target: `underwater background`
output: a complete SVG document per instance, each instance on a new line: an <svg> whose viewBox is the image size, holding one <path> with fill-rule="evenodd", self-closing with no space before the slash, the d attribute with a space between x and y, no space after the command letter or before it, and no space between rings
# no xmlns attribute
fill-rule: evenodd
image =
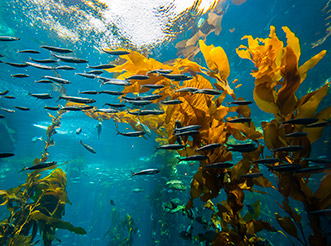
<svg viewBox="0 0 331 246"><path fill-rule="evenodd" d="M330 245L330 158L330 94L327 90L330 82L330 1L290 0L265 1L261 0L180 1L50 0L1 0L0 5L0 35L20 38L15 41L0 41L0 82L0 153L15 153L12 157L0 158L0 227L0 245ZM77 74L92 70L88 66L112 63L114 68L104 69L100 76L123 79L136 74L149 75L150 70L171 69L192 79L177 81L162 77L162 73L153 72L149 80L131 79L132 86L102 85L98 78L90 79ZM39 47L46 45L71 49L73 53L56 55L84 58L88 63L70 63L62 61L38 64L56 67L62 65L73 66L75 70L44 70L31 66L19 67L8 64L29 62L33 59L56 59L49 50ZM173 134L176 119L181 119L182 126L201 125L200 136L184 136L181 141L186 147L180 150L155 150L161 145L177 143ZM86 95L78 93L91 90L124 91L128 97L161 94L161 98L146 106L136 106L116 95ZM64 95L95 99L94 108L82 111L48 110L45 106L82 106L62 99L57 102L57 98ZM199 153L208 156L208 160L178 161L178 159L197 154L196 149L209 143L222 143L221 151L211 150ZM279 171L270 166L253 163L261 158L279 158L279 163L297 165L294 169ZM202 89L208 84L209 89L218 90L221 94L213 95L174 91L190 86ZM297 118L314 119L323 126L313 128L284 122ZM104 103L120 103L126 103L117 113L103 113L94 110L105 108ZM53 83L34 83L44 76L54 76L69 80L72 84ZM238 143L254 143L257 147L252 153L228 148ZM164 110L163 114L147 116L129 114L143 109ZM234 167L207 169L208 164L231 161ZM274 151L277 148L296 145L305 148L300 152ZM58 165L35 170L27 168L54 160ZM181 105L167 106L160 102L178 98L186 101ZM119 132L143 131L144 137L124 137ZM159 90L141 90L143 84L161 84L165 86ZM299 131L308 132L303 138L284 138L283 135ZM159 173L148 175L131 175L145 169L157 169ZM52 99L38 99L28 94L51 93ZM249 118L249 123L229 123L227 119ZM260 93L256 89L261 78L269 83ZM123 55L110 55L107 50L129 51ZM307 68L297 69L312 57L316 59ZM237 100L252 101L251 105L234 105ZM250 173L262 173L262 177L244 177ZM92 146L96 153L87 150L80 142ZM272 29L283 43L283 48L272 34ZM24 50L35 50L41 53L21 52ZM17 78L16 74L25 74L29 77ZM22 111L14 106L29 108ZM299 172L306 167L315 169ZM272 53L275 46L280 53ZM270 51L262 49L269 44ZM81 126L81 134L76 132ZM252 39L242 37L251 35Z"/></svg>

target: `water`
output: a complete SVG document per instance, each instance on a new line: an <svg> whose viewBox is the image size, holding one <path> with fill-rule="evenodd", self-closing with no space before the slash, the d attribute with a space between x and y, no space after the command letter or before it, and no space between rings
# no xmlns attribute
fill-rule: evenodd
<svg viewBox="0 0 331 246"><path fill-rule="evenodd" d="M287 26L300 39L301 51L299 66L319 52L330 48L329 1L287 0L268 1L250 0L238 5L229 0L219 1L216 9L212 9L212 1L203 1L194 8L193 1L112 1L54 0L50 1L32 0L5 0L0 2L0 36L18 36L20 41L0 42L2 61L20 63L30 58L41 59L52 57L48 50L39 48L43 44L73 49L72 56L87 59L90 66L112 62L119 66L125 62L103 52L103 48L132 50L163 63L191 55L190 59L204 67L208 67L204 57L197 47L199 38L204 40L207 45L221 46L227 55L231 71L227 81L237 96L253 101L254 78L249 74L255 69L251 61L239 58L235 49L242 44L247 45L247 41L240 39L246 34L265 39L269 34L271 25L275 26L277 36L286 44L286 36L280 27ZM62 115L61 124L53 138L55 145L48 148L49 156L48 161L56 161L66 174L67 181L66 188L68 199L64 213L59 218L85 230L87 234L81 235L62 229L57 229L51 245L208 245L208 240L213 241L216 231L220 232L222 225L212 224L211 215L218 212L216 205L214 212L204 207L205 202L195 199L193 208L188 211L170 212L169 207L186 205L190 198L191 181L199 167L199 162L177 164L177 151L154 150L160 144L157 132L145 137L125 137L117 134L115 119L102 121L102 128L99 140L97 129L98 121L80 112L68 112ZM118 102L117 96L105 95L80 95L77 91L94 90L122 90L119 86L102 87L98 81L81 77L74 73L88 71L85 64L71 64L59 61L58 65L73 65L77 70L69 71L47 71L31 67L19 68L0 63L1 92L7 90L15 99L0 98L0 107L14 109L16 113L0 112L6 118L0 119L0 152L14 152L14 157L0 159L0 190L7 190L25 183L29 172L20 172L22 168L32 166L34 158L40 158L45 146L44 142L36 139L40 137L46 140L46 128L52 124L52 119L48 114L56 115L56 111L46 111L43 106L65 106L64 99L56 103L60 87L56 85L33 83L44 75L57 76L70 80L72 84L64 85L67 95L88 97L96 99L95 107L102 108L104 103ZM278 206L276 201L282 204L283 196L272 188L253 186L270 195L244 190L245 200L239 212L243 218L250 206L260 199L262 211L257 219L269 222L277 230L285 231L277 223L274 213L284 216L291 216ZM311 70L296 94L298 98L323 86L330 78L330 54L328 54ZM296 227L301 241L308 240L312 229L304 206L312 211L330 207L330 197L322 208L295 200L289 197L291 208L301 216L302 232ZM330 129L325 127L319 140L312 144L310 157L330 159ZM261 121L270 121L275 118L272 114L264 112L255 103L250 105L252 122L262 131ZM290 240L281 234L264 230L256 234L273 245L291 245ZM329 169L322 172L307 177L309 188L315 193ZM149 168L161 169L160 174L131 177L131 172L137 172ZM273 186L277 187L276 179L270 170L263 166L259 168ZM212 201L215 205L228 199L224 186ZM44 100L31 97L27 93L51 93L54 99ZM117 126L120 132L133 131L134 124L119 122ZM326 109L330 104L329 92L320 104L318 110ZM8 219L9 213L6 206L0 206L0 220ZM180 180L184 188L179 190L166 183L172 180ZM96 149L96 154L90 153L79 144L80 140ZM323 232L327 232L328 218L321 216L320 221ZM239 152L233 152L232 160L235 164L244 158ZM41 54L26 54L16 52L25 49L37 49ZM188 49L181 49L179 43L184 44L186 39L194 44ZM29 74L28 78L14 78L9 75L19 73ZM38 232L33 242L40 240L36 245L43 245L42 234ZM218 16L218 23L211 29L212 14ZM30 111L20 111L13 106L27 106ZM43 178L49 175L53 169L40 172ZM301 244L298 240L284 232L297 245ZM271 156L272 152L265 147L264 156ZM161 104L145 107L157 110ZM202 34L196 39L190 39L201 30ZM28 204L33 203L33 199L29 199L18 211ZM82 126L82 133L78 135L74 131ZM32 229L26 232L19 235L31 235ZM227 96L224 102L231 102L231 97ZM214 231L208 239L207 231ZM227 117L238 116L232 112ZM150 95L152 91L138 95ZM250 239L254 234L245 234ZM105 72L102 76L113 76ZM238 83L231 84L236 78ZM233 243L240 243L232 238ZM215 245L220 245L216 238ZM264 146L262 138L259 143ZM192 225L191 236L189 225ZM156 119L151 117L150 123ZM235 89L238 84L243 85Z"/></svg>

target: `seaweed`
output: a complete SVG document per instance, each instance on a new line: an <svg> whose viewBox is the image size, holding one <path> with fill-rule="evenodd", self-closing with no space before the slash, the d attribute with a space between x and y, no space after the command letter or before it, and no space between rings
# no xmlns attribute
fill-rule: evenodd
<svg viewBox="0 0 331 246"><path fill-rule="evenodd" d="M87 234L83 228L74 226L68 222L61 220L61 218L64 214L65 210L65 204L71 204L67 196L66 187L67 181L65 172L61 169L53 166L46 169L54 169L49 175L43 178L41 176L41 169L28 173L25 183L6 191L1 189L0 193L1 205L6 205L10 213L9 217L1 222L0 241L0 245L32 245L39 229L44 245L50 245L55 237L56 228L69 230L78 234ZM36 158L33 163L35 165L46 161L49 157L48 148L55 144L52 137L56 128L60 127L61 113L57 113L56 117L52 116L52 123L46 130L47 140L44 140L45 146L41 158Z"/></svg>

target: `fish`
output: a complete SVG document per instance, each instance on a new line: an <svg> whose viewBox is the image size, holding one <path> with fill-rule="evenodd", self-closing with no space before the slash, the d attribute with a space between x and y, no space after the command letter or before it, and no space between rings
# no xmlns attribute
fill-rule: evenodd
<svg viewBox="0 0 331 246"><path fill-rule="evenodd" d="M9 93L9 90L4 90L6 91L0 92L0 95L5 95Z"/></svg>
<svg viewBox="0 0 331 246"><path fill-rule="evenodd" d="M189 92L193 93L197 90L199 89L192 87L185 87L175 90L175 92Z"/></svg>
<svg viewBox="0 0 331 246"><path fill-rule="evenodd" d="M145 80L149 79L149 76L145 75L133 75L125 79L128 80Z"/></svg>
<svg viewBox="0 0 331 246"><path fill-rule="evenodd" d="M277 163L281 161L279 158L265 158L267 159L262 159L254 161L253 162L253 163L262 164L273 164Z"/></svg>
<svg viewBox="0 0 331 246"><path fill-rule="evenodd" d="M57 77L51 76L45 75L47 76L43 76L43 78L45 78L61 84L68 84L72 83L68 80Z"/></svg>
<svg viewBox="0 0 331 246"><path fill-rule="evenodd" d="M29 58L30 60L38 63L53 63L58 62L58 60L52 59L53 58L43 59L39 59Z"/></svg>
<svg viewBox="0 0 331 246"><path fill-rule="evenodd" d="M40 163L36 165L30 167L26 167L21 170L22 173L22 171L33 170L37 170L50 167L54 166L58 163L54 161L50 162L48 162Z"/></svg>
<svg viewBox="0 0 331 246"><path fill-rule="evenodd" d="M311 167L301 168L295 171L295 173L302 173L319 172L325 170L325 167L318 166L315 166Z"/></svg>
<svg viewBox="0 0 331 246"><path fill-rule="evenodd" d="M102 51L108 54L113 55L126 55L131 53L129 51L121 50L110 50L102 49Z"/></svg>
<svg viewBox="0 0 331 246"><path fill-rule="evenodd" d="M99 75L103 73L105 71L99 70L93 70L85 72L88 74L92 74Z"/></svg>
<svg viewBox="0 0 331 246"><path fill-rule="evenodd" d="M263 174L261 173L247 173L249 174L242 175L239 177L248 178L257 178L263 176Z"/></svg>
<svg viewBox="0 0 331 246"><path fill-rule="evenodd" d="M51 94L49 93L28 93L28 95L35 97L39 99L49 99L53 98Z"/></svg>
<svg viewBox="0 0 331 246"><path fill-rule="evenodd" d="M330 120L326 120L328 121L314 123L306 125L304 126L309 128L322 127L329 126L331 125L331 121Z"/></svg>
<svg viewBox="0 0 331 246"><path fill-rule="evenodd" d="M21 39L16 37L10 36L0 36L0 41L17 41Z"/></svg>
<svg viewBox="0 0 331 246"><path fill-rule="evenodd" d="M40 79L42 80L35 81L35 83L42 83L46 84L53 83L53 81L45 79Z"/></svg>
<svg viewBox="0 0 331 246"><path fill-rule="evenodd" d="M75 131L78 136L82 131L82 127L80 127L75 130L77 131Z"/></svg>
<svg viewBox="0 0 331 246"><path fill-rule="evenodd" d="M0 158L6 158L11 157L15 155L14 153L0 153Z"/></svg>
<svg viewBox="0 0 331 246"><path fill-rule="evenodd" d="M302 160L308 161L319 164L327 164L331 163L331 160L327 159L317 158L302 158Z"/></svg>
<svg viewBox="0 0 331 246"><path fill-rule="evenodd" d="M178 163L182 162L183 161L194 161L207 160L208 158L208 156L202 155L191 155L193 156L183 157L184 158L177 157L179 161Z"/></svg>
<svg viewBox="0 0 331 246"><path fill-rule="evenodd" d="M146 100L124 100L127 102L135 106L144 106L152 103L152 101Z"/></svg>
<svg viewBox="0 0 331 246"><path fill-rule="evenodd" d="M12 74L9 76L16 78L25 78L30 76L27 74Z"/></svg>
<svg viewBox="0 0 331 246"><path fill-rule="evenodd" d="M226 119L226 122L233 123L247 123L251 122L251 118L247 117L240 117L242 118L238 118L229 120Z"/></svg>
<svg viewBox="0 0 331 246"><path fill-rule="evenodd" d="M119 134L124 136L131 137L137 137L142 136L146 133L143 131L136 131L124 133L121 133L118 129L117 131L117 135Z"/></svg>
<svg viewBox="0 0 331 246"><path fill-rule="evenodd" d="M55 52L60 53L71 53L72 51L71 49L63 48L52 46L47 45L43 45L39 47L42 48Z"/></svg>
<svg viewBox="0 0 331 246"><path fill-rule="evenodd" d="M249 105L253 103L253 101L241 100L236 101L228 102L227 105L235 104L236 105Z"/></svg>
<svg viewBox="0 0 331 246"><path fill-rule="evenodd" d="M97 75L93 74L83 73L75 73L75 75L79 75L86 78L89 78L93 79L97 78Z"/></svg>
<svg viewBox="0 0 331 246"><path fill-rule="evenodd" d="M140 100L154 100L158 99L162 97L163 96L158 94L154 94L152 95L140 96L136 97Z"/></svg>
<svg viewBox="0 0 331 246"><path fill-rule="evenodd" d="M136 189L132 189L132 192L136 193L140 192L144 192L144 189L134 188Z"/></svg>
<svg viewBox="0 0 331 246"><path fill-rule="evenodd" d="M269 169L274 170L272 171L283 172L294 172L300 169L301 167L300 165L296 164L283 164L281 165L269 167Z"/></svg>
<svg viewBox="0 0 331 246"><path fill-rule="evenodd" d="M232 148L227 150L232 151L242 152L242 153L255 151L257 148L257 146L255 144L251 143L246 143L244 144L227 144L227 145Z"/></svg>
<svg viewBox="0 0 331 246"><path fill-rule="evenodd" d="M30 66L24 62L22 63L18 63L4 62L4 63L14 67L25 67Z"/></svg>
<svg viewBox="0 0 331 246"><path fill-rule="evenodd" d="M96 151L90 146L86 144L84 144L80 139L80 144L84 146L83 147L89 151L90 152L96 154Z"/></svg>
<svg viewBox="0 0 331 246"><path fill-rule="evenodd" d="M177 132L173 134L178 137L187 136L191 136L196 135L201 133L197 130L190 130L192 131L189 131Z"/></svg>
<svg viewBox="0 0 331 246"><path fill-rule="evenodd" d="M131 171L132 174L131 177L138 175L153 175L158 173L161 171L158 169L146 169L135 173Z"/></svg>
<svg viewBox="0 0 331 246"><path fill-rule="evenodd" d="M54 70L55 68L50 66L39 64L32 62L24 62L30 66L41 69L46 70Z"/></svg>
<svg viewBox="0 0 331 246"><path fill-rule="evenodd" d="M174 130L174 134L184 132L197 130L201 128L201 125L190 125L188 126L175 128Z"/></svg>
<svg viewBox="0 0 331 246"><path fill-rule="evenodd" d="M92 66L88 65L87 68L98 69L108 69L115 68L116 66L112 64L99 64L101 65Z"/></svg>
<svg viewBox="0 0 331 246"><path fill-rule="evenodd" d="M17 53L24 53L39 54L40 52L40 51L29 49L25 49L27 50L18 50Z"/></svg>
<svg viewBox="0 0 331 246"><path fill-rule="evenodd" d="M5 117L5 116L0 114L0 119L6 118Z"/></svg>
<svg viewBox="0 0 331 246"><path fill-rule="evenodd" d="M11 99L15 99L15 97L13 96L8 96L6 95L1 98Z"/></svg>
<svg viewBox="0 0 331 246"><path fill-rule="evenodd" d="M160 69L155 69L157 70L152 70L147 73L149 74L153 73L168 74L170 73L174 70Z"/></svg>
<svg viewBox="0 0 331 246"><path fill-rule="evenodd" d="M161 101L161 104L168 105L174 105L183 103L184 102L178 99L175 99L171 100Z"/></svg>
<svg viewBox="0 0 331 246"><path fill-rule="evenodd" d="M104 80L105 81L100 84L103 85L111 85L126 86L130 86L132 85L129 81L125 80L116 79L108 78L103 78ZM101 77L99 76L98 78L100 79Z"/></svg>
<svg viewBox="0 0 331 246"><path fill-rule="evenodd" d="M71 106L67 106L60 108L60 110L71 111L82 111L83 109L83 107Z"/></svg>
<svg viewBox="0 0 331 246"><path fill-rule="evenodd" d="M56 111L59 110L59 107L48 106L44 106L45 109Z"/></svg>
<svg viewBox="0 0 331 246"><path fill-rule="evenodd" d="M113 206L115 206L115 202L112 200L110 200L110 204Z"/></svg>
<svg viewBox="0 0 331 246"><path fill-rule="evenodd" d="M106 103L103 105L111 106L109 107L121 108L127 106L125 104L117 103Z"/></svg>
<svg viewBox="0 0 331 246"><path fill-rule="evenodd" d="M14 107L20 110L25 111L31 110L27 107L16 106Z"/></svg>
<svg viewBox="0 0 331 246"><path fill-rule="evenodd" d="M54 68L57 70L75 70L76 68L71 66L63 65L62 66L58 66Z"/></svg>
<svg viewBox="0 0 331 246"><path fill-rule="evenodd" d="M195 94L199 94L214 95L220 95L221 93L221 92L216 90L210 89L198 89L192 93Z"/></svg>
<svg viewBox="0 0 331 246"><path fill-rule="evenodd" d="M97 129L98 139L100 139L100 136L102 128L102 122L99 122L97 126L96 127Z"/></svg>
<svg viewBox="0 0 331 246"><path fill-rule="evenodd" d="M213 163L205 166L204 168L229 168L233 166L234 164L235 163L227 162L220 162L218 163Z"/></svg>
<svg viewBox="0 0 331 246"><path fill-rule="evenodd" d="M306 132L293 132L291 133L285 134L284 137L302 137L307 136L308 133Z"/></svg>
<svg viewBox="0 0 331 246"><path fill-rule="evenodd" d="M61 100L62 99L73 102L80 103L92 103L97 102L93 99L87 98L78 97L68 96L59 96L57 101Z"/></svg>
<svg viewBox="0 0 331 246"><path fill-rule="evenodd" d="M303 151L304 149L304 147L300 145L295 145L291 146L286 146L271 150L273 152L286 151L290 152Z"/></svg>
<svg viewBox="0 0 331 246"><path fill-rule="evenodd" d="M125 93L118 91L114 91L106 90L102 90L104 91L100 91L99 94L103 94L114 95L122 95Z"/></svg>
<svg viewBox="0 0 331 246"><path fill-rule="evenodd" d="M96 95L100 93L101 92L95 91L78 91L79 94L83 94Z"/></svg>
<svg viewBox="0 0 331 246"><path fill-rule="evenodd" d="M314 123L318 121L320 119L316 118L300 118L296 119L292 119L287 121L282 122L282 124L291 124L296 125L294 124L302 125L306 125Z"/></svg>
<svg viewBox="0 0 331 246"><path fill-rule="evenodd" d="M0 108L0 109L6 112L10 113L14 113L16 111L14 110L9 109L1 107Z"/></svg>
<svg viewBox="0 0 331 246"><path fill-rule="evenodd" d="M177 81L189 80L193 78L193 77L182 74L169 74L161 73L161 75L167 78L172 80Z"/></svg>
<svg viewBox="0 0 331 246"><path fill-rule="evenodd" d="M165 144L167 145L162 145L156 148L155 152L160 149L165 150L163 149L168 150L176 150L181 149L185 147L185 145L179 144Z"/></svg>
<svg viewBox="0 0 331 246"><path fill-rule="evenodd" d="M141 88L158 89L164 88L164 85L162 84L143 84L145 85L141 85Z"/></svg>
<svg viewBox="0 0 331 246"><path fill-rule="evenodd" d="M118 113L119 111L115 109L107 108L100 108L98 109L97 109L93 112L111 113Z"/></svg>
<svg viewBox="0 0 331 246"><path fill-rule="evenodd" d="M53 53L51 53L53 56L61 60L62 61L70 63L85 63L89 62L87 60L75 57L67 56L58 55Z"/></svg>
<svg viewBox="0 0 331 246"><path fill-rule="evenodd" d="M147 115L160 115L166 113L162 110L149 110L145 109L147 110L143 110L133 111L135 112L131 111L128 111L129 114L136 115L142 115L140 116Z"/></svg>
<svg viewBox="0 0 331 246"><path fill-rule="evenodd" d="M150 138L152 134L150 129L144 124L140 122L139 118L137 116L137 120L136 127L140 126L145 133L146 133Z"/></svg>
<svg viewBox="0 0 331 246"><path fill-rule="evenodd" d="M208 144L201 147L197 149L195 149L196 153L197 151L201 151L212 150L220 147L223 145L220 143L210 143L212 144Z"/></svg>

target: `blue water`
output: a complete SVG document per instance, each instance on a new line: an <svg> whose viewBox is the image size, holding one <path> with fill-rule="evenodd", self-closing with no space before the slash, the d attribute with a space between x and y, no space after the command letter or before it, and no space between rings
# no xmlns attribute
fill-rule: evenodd
<svg viewBox="0 0 331 246"><path fill-rule="evenodd" d="M168 170L153 176L139 176L131 178L131 171L137 171L148 168L164 169L174 157L170 154L154 154L155 147L159 145L155 140L156 134L146 138L127 138L116 134L114 120L103 121L100 140L97 134L97 121L80 112L70 112L63 115L58 133L54 136L55 146L49 148L50 159L62 163L69 162L61 167L66 173L68 181L66 188L71 205L67 204L62 219L85 229L88 233L82 236L65 230L57 230L53 245L111 245L111 230L118 226L115 219L122 220L129 214L138 228L131 245L205 245L183 239L179 234L192 222L182 213L172 214L164 212L162 204L174 198L179 198L184 205L190 198L189 189L191 180L198 167L197 163L192 166L179 165L175 174ZM287 40L280 27L288 26L300 40L301 48L300 61L306 61L322 50L330 50L331 39L327 38L324 43L312 49L312 44L325 36L330 21L326 12L322 10L326 4L326 0L313 1L309 0L249 0L241 5L233 5L229 0L229 6L222 20L222 31L218 37L213 33L206 38L206 45L222 46L228 57L231 69L228 81L239 80L243 85L235 90L236 95L251 101L254 84L254 78L250 75L253 65L251 61L240 59L234 50L241 44L247 44L240 39L245 35L264 38L268 37L270 24L276 27L277 36L282 40ZM46 75L56 75L51 71L46 71L31 67L17 68L0 63L0 91L9 90L16 99L12 100L0 98L0 107L13 109L13 106L23 106L31 108L27 112L18 110L14 113L1 112L6 118L0 120L0 137L6 141L1 142L0 152L15 152L15 157L0 160L0 190L6 190L24 183L27 174L19 171L24 167L31 164L35 158L39 158L44 146L41 141L30 141L35 137L46 136L45 128L51 124L51 120L43 106L65 105L64 101L56 102L58 93L52 91L51 85L33 83ZM75 41L60 36L58 32L36 19L28 13L38 14L32 1L3 0L0 4L0 35L7 35L19 37L20 41L0 43L0 54L4 55L2 61L21 63L32 57L39 59L51 57L49 51L38 48L45 44L72 49L74 55L88 60L90 65L112 62L114 58L99 51L101 35L94 35L93 30L85 34L83 29L75 26L76 22L64 21L68 16L57 13L57 21L67 24L66 28L79 32L79 39ZM185 29L170 40L138 47L128 38L119 36L123 43L118 43L116 47L130 47L162 62L177 58L175 44L190 37L192 29L184 25ZM331 76L330 71L331 57L329 52L309 73L298 93L298 97L322 86ZM68 95L78 95L77 91L100 90L98 82L74 74L86 71L86 64L74 64L76 71L58 71L62 78L70 80L72 84L65 86ZM274 199L281 200L279 193L273 193L273 198L245 192L248 203L253 203L259 198L264 206L260 219L268 221L275 212L280 213L280 209L274 206ZM312 157L325 156L330 159L330 129L325 127L321 139L312 145ZM280 234L264 231L259 234L274 245L290 245L290 241ZM254 104L250 106L252 113L252 118L256 126L260 126L260 122L271 118L270 114L264 113ZM104 95L88 96L98 100L92 105L102 108L104 102L116 102L116 96ZM165 183L172 179L180 179L188 188L184 191L171 190ZM53 93L54 99L44 101L30 97L27 93L43 93L48 92ZM194 213L209 217L211 211L202 208L204 204L196 198L195 204L197 208ZM57 1L53 0L48 5L64 2L69 6L74 5L86 12L83 1ZM80 140L92 146L98 154L91 154L79 144ZM16 50L33 49L39 50L41 54L19 54ZM202 224L194 223L193 235L204 232ZM201 51L194 58L196 62L206 67ZM9 76L18 73L28 73L30 78L19 79ZM324 108L331 104L330 92L319 107ZM0 209L0 220L8 217L7 209L3 205ZM119 130L123 132L131 129L129 125L119 123ZM315 174L312 179L312 184L318 184L321 174ZM226 195L221 193L213 203L226 199ZM206 18L207 13L193 20L191 25L197 25L199 18ZM302 224L309 223L302 210ZM82 127L83 131L79 136L75 132L78 127ZM43 171L43 176L49 175L50 171ZM40 12L40 18L45 18L45 13ZM310 229L305 227L305 232L310 233ZM299 202L295 208L301 209ZM133 189L142 189L135 193ZM273 224L279 231L279 225ZM111 199L115 205L110 204ZM42 245L41 241L36 245Z"/></svg>

